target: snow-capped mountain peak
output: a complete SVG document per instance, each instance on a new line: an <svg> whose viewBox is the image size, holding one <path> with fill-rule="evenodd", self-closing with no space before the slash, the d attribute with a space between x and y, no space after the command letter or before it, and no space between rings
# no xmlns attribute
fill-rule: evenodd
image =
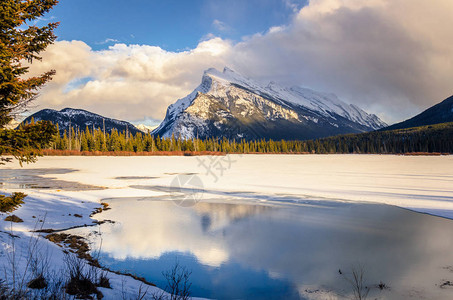
<svg viewBox="0 0 453 300"><path fill-rule="evenodd" d="M157 128L157 126L153 126L144 124L139 124L134 126L136 127L136 128L144 133L152 132L153 130Z"/></svg>
<svg viewBox="0 0 453 300"><path fill-rule="evenodd" d="M241 131L244 126L253 122L262 124L261 127L269 126L265 122L290 122L292 130L299 133L293 135L289 133L283 135L295 138L301 138L326 136L326 128L316 133L313 124L324 124L328 127L334 127L329 131L342 133L367 131L381 128L386 124L375 116L367 113L356 106L345 103L333 94L323 93L297 86L289 87L284 87L274 82L264 85L242 75L227 67L221 72L213 68L204 71L201 84L191 93L187 96L178 100L168 108L166 118L153 133L168 136L173 134L185 137L190 137L205 131L208 137L213 132L221 136L225 130L230 132L231 128L226 128L227 124L234 120L235 124L243 124L232 131ZM240 132L236 132L231 138L245 135ZM265 137L257 133L253 133L253 137ZM310 134L303 133L309 129ZM214 127L209 130L205 127Z"/></svg>
<svg viewBox="0 0 453 300"><path fill-rule="evenodd" d="M114 129L120 132L127 132L135 134L141 131L130 123L125 121L109 118L81 109L65 108L59 111L51 109L43 109L26 118L23 122L25 124L31 121L32 117L36 121L47 120L59 125L60 134L63 134L64 130L69 131L71 128L75 130L85 130L87 126L90 130L99 128L104 129L108 132L110 132Z"/></svg>

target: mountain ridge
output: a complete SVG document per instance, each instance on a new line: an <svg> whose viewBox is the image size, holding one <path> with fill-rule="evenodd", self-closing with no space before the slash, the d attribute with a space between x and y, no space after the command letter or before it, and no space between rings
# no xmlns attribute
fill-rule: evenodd
<svg viewBox="0 0 453 300"><path fill-rule="evenodd" d="M36 121L45 120L50 121L55 124L58 124L60 133L61 136L65 130L68 132L70 126L75 129L79 128L79 129L84 131L87 126L91 129L93 128L91 127L103 129L105 127L106 132L111 132L114 128L120 132L128 131L132 134L142 132L129 122L106 117L83 109L65 108L59 111L54 109L43 109L27 117L21 124L25 124L30 122L32 118Z"/></svg>
<svg viewBox="0 0 453 300"><path fill-rule="evenodd" d="M381 129L382 130L386 130L401 129L421 126L437 124L449 122L453 122L453 96L450 96L442 101L428 108L417 115L404 121L397 123Z"/></svg>
<svg viewBox="0 0 453 300"><path fill-rule="evenodd" d="M211 68L203 72L201 84L192 92L184 98L179 99L168 107L165 118L152 134L167 137L172 135L187 138L198 137L202 138L217 137L226 137L232 139L245 138L249 139L268 138L309 139L344 133L352 133L368 131L379 129L387 125L375 115L369 114L354 105L347 104L331 94L317 92L306 88L298 87L284 88L272 82L264 86L227 68L221 72L215 69Z"/></svg>

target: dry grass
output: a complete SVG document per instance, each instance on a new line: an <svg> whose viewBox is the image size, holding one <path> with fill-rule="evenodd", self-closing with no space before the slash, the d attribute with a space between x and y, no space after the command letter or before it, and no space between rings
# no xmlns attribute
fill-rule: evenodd
<svg viewBox="0 0 453 300"><path fill-rule="evenodd" d="M98 261L90 255L89 250L89 246L82 236L74 235L64 233L52 233L44 237L54 243L60 246L63 244L67 246L71 251L76 254L78 258L87 260L90 264L99 267Z"/></svg>
<svg viewBox="0 0 453 300"><path fill-rule="evenodd" d="M109 204L104 202L101 202L102 207L97 207L90 215L90 217L94 216L94 215L110 209Z"/></svg>
<svg viewBox="0 0 453 300"><path fill-rule="evenodd" d="M403 155L412 156L434 156L449 155L449 153L430 152L408 152L403 154Z"/></svg>
<svg viewBox="0 0 453 300"><path fill-rule="evenodd" d="M3 220L12 222L17 223L21 223L24 221L21 218L15 215L12 215L8 216Z"/></svg>
<svg viewBox="0 0 453 300"><path fill-rule="evenodd" d="M314 152L232 152L230 153L214 151L159 151L149 152L143 151L139 152L127 151L88 151L66 150L43 149L45 150L41 150L41 154L45 156L209 156L222 156L228 154L270 154L291 155L298 154L296 155L317 154ZM400 155L417 156L430 156L451 155L450 153L430 152L407 152ZM378 153L384 155L394 155L399 153ZM362 153L354 152L353 154L364 154ZM324 153L327 154L340 154L338 153ZM368 155L373 153L364 153Z"/></svg>
<svg viewBox="0 0 453 300"><path fill-rule="evenodd" d="M141 151L143 152L123 151L88 151L66 150L60 150L46 149L41 151L41 154L45 156L189 156L212 155L224 155L227 154L223 152L205 151L161 151L149 152Z"/></svg>
<svg viewBox="0 0 453 300"><path fill-rule="evenodd" d="M107 210L110 209L109 206L109 204L105 202L101 202L102 207L103 205L103 210Z"/></svg>

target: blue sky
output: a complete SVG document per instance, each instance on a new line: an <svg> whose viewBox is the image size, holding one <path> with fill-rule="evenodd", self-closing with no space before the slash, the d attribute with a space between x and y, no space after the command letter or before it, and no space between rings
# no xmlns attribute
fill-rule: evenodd
<svg viewBox="0 0 453 300"><path fill-rule="evenodd" d="M235 41L239 41L245 36L266 32L270 27L287 24L297 9L304 4L305 0L168 0L130 0L126 1L112 0L62 0L54 9L50 15L62 23L56 32L60 40L82 40L96 50L103 49L116 43L155 45L169 51L178 51L195 48L201 40L208 38L210 34Z"/></svg>
<svg viewBox="0 0 453 300"><path fill-rule="evenodd" d="M345 102L352 103L390 123L410 117L452 95L453 54L453 0L309 0L62 0L38 25L43 25L50 20L62 22L56 32L59 40L43 54L43 61L33 65L34 75L53 69L57 72L53 79L42 91L36 102L36 109L74 107L86 109L107 116L137 122L149 120L156 123L163 119L168 106L191 92L199 85L204 70L213 67L221 70L227 66L246 76L262 82L274 81L284 86L299 85L323 92L334 93Z"/></svg>

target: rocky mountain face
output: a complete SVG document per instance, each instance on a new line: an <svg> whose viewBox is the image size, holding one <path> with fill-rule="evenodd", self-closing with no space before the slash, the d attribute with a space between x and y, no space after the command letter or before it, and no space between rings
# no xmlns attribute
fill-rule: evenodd
<svg viewBox="0 0 453 300"><path fill-rule="evenodd" d="M172 136L186 138L194 138L226 137L230 139L311 139L346 133L364 132L379 129L388 126L375 115L367 113L355 105L347 104L332 94L322 93L299 87L282 87L272 82L267 85L262 85L225 67L222 73L213 68L205 71L200 85L190 94L168 107L166 116L160 126L154 130L152 134L167 137Z"/></svg>
<svg viewBox="0 0 453 300"><path fill-rule="evenodd" d="M422 126L448 122L453 122L453 96L450 97L435 105L427 109L421 113L409 119L399 123L390 126L383 129L384 130L402 129L406 128Z"/></svg>
<svg viewBox="0 0 453 300"><path fill-rule="evenodd" d="M105 125L106 132L111 132L114 128L119 132L125 132L126 130L132 134L142 132L129 122L109 118L81 109L66 108L59 111L51 109L44 109L39 111L25 119L22 123L29 123L33 117L34 121L47 120L59 125L60 134L63 134L64 130L68 131L70 126L76 130L77 129L84 131L88 125L90 130L99 128L103 129Z"/></svg>

